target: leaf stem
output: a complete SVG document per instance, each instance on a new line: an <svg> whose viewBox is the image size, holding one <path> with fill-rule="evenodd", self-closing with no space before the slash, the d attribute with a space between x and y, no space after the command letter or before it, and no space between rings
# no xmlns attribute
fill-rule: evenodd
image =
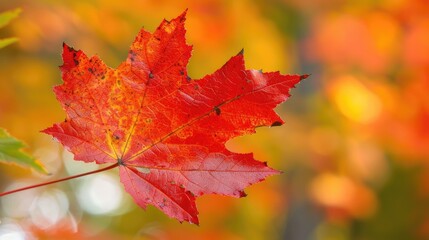
<svg viewBox="0 0 429 240"><path fill-rule="evenodd" d="M30 189L39 187L56 183L69 180L76 178L82 177L84 176L93 174L109 170L116 167L120 164L116 163L115 164L108 166L104 168L99 169L92 171L80 174L71 176L64 178L52 181L42 183L25 187L9 191L1 193L0 192L0 197L14 193L19 192Z"/></svg>

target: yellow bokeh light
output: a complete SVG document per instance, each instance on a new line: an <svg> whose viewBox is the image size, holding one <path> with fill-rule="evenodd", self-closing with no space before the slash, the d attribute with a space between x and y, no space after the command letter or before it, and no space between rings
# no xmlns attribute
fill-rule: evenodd
<svg viewBox="0 0 429 240"><path fill-rule="evenodd" d="M332 84L331 93L333 100L339 109L341 113L350 119L359 123L369 123L375 120L379 115L381 111L382 107L380 99L355 77L350 75L347 75L338 77Z"/></svg>

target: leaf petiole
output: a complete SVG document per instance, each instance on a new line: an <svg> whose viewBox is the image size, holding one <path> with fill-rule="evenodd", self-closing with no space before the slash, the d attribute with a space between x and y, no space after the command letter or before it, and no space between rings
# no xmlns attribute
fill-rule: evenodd
<svg viewBox="0 0 429 240"><path fill-rule="evenodd" d="M103 168L92 171L80 174L71 176L64 178L56 180L38 184L25 187L13 190L8 191L6 192L0 193L0 197L30 189L39 187L56 183L69 180L76 178L82 177L84 176L93 174L109 170L118 166L120 165L117 163L114 164Z"/></svg>

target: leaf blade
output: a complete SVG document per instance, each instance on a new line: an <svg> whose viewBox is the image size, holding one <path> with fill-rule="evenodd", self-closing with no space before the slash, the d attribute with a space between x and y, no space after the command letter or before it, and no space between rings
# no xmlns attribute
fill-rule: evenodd
<svg viewBox="0 0 429 240"><path fill-rule="evenodd" d="M217 194L235 197L241 197L245 196L243 189L251 185L261 181L267 177L281 173L269 167L265 163L254 160L252 154L238 154L227 151L220 153L207 153L206 155L198 154L194 156L187 156L188 160L184 163L181 161L170 162L170 164L159 167L155 166L147 167L149 165L147 159L142 158L141 161L137 160L128 166L134 167L143 166L151 172L155 171L164 176L168 176L168 179L174 179L174 184L181 185L196 196L200 196L206 194ZM155 154L162 157L163 153L161 151ZM171 154L177 156L174 152L170 149Z"/></svg>
<svg viewBox="0 0 429 240"><path fill-rule="evenodd" d="M195 203L195 197L188 191L178 185L174 185L166 178L166 175L160 174L155 170L148 173L139 171L135 168L131 167L120 166L120 178L125 187L126 191L132 196L138 205L145 209L148 204L152 205L161 210L170 217L175 218L181 222L186 221L196 224L200 224L197 217L198 213Z"/></svg>

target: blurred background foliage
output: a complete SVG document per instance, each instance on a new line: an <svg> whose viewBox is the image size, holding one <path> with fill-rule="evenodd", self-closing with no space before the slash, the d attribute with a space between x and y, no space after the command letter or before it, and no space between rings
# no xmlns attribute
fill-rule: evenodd
<svg viewBox="0 0 429 240"><path fill-rule="evenodd" d="M188 7L187 40L195 49L189 65L189 76L198 78L214 71L244 47L247 68L312 75L291 92L293 97L277 109L286 122L282 127L259 129L256 135L241 137L228 143L228 147L234 151L246 152L253 151L256 157L285 172L247 189L248 197L239 199L207 195L197 201L200 212L201 226L177 223L150 206L146 211L138 208L124 191L116 172L112 171L0 198L0 239L257 239L316 239L320 240L375 239L429 239L429 63L429 5L426 0L367 0L355 1L333 0L204 0L183 1L163 0L90 0L86 1L28 0L2 0L0 4L0 12L21 7L21 15L0 31L0 37L17 36L19 42L0 50L0 125L29 145L28 150L45 164L52 175L45 176L9 165L0 165L0 188L5 190L50 180L95 169L99 166L73 161L71 154L39 131L64 118L64 114L52 91L52 86L61 83L60 73L62 41L91 55L98 54L110 67L116 67L126 57L128 48L141 26L153 31L163 18L172 19Z"/></svg>
<svg viewBox="0 0 429 240"><path fill-rule="evenodd" d="M12 20L18 16L21 10L19 8L17 9L1 12L0 13L0 28L4 27L5 26ZM17 38L11 37L7 37L9 38L0 38L0 49L17 41Z"/></svg>

